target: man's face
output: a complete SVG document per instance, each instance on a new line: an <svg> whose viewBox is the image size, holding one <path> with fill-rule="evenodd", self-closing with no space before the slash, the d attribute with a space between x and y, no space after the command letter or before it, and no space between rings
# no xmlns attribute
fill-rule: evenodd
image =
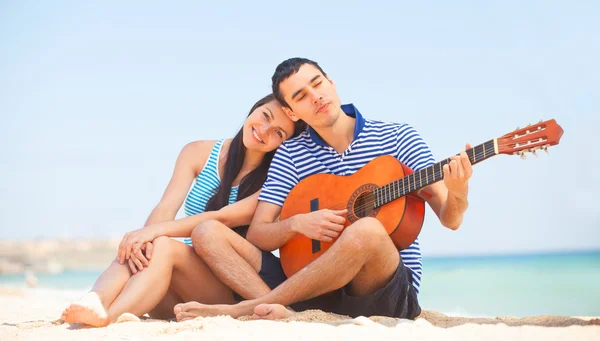
<svg viewBox="0 0 600 341"><path fill-rule="evenodd" d="M331 127L335 122L339 116L341 111L341 103L334 83L320 72L316 67L310 64L303 64L296 73L291 76L280 83L280 89L283 97L292 110L284 107L284 110L292 120L297 121L298 119L302 120L314 128L324 128Z"/></svg>

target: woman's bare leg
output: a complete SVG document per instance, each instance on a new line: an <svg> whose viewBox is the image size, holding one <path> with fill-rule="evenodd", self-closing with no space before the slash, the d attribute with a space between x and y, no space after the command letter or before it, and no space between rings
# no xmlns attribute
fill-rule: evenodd
<svg viewBox="0 0 600 341"><path fill-rule="evenodd" d="M79 318L71 319L70 323L83 323L94 326L103 326L115 321L122 314L126 312L140 316L153 310L153 316L159 317L173 316L173 310L171 305L178 303L177 297L186 300L194 300L210 304L223 303L233 303L232 291L219 281L192 248L183 243L171 239L166 236L155 239L153 256L148 267L134 276L131 276L113 302L104 307L104 313L95 313L90 309L86 312L78 314ZM98 290L106 297L110 298L108 293L113 286L106 284L106 286L99 286ZM99 299L104 302L109 300L105 298ZM173 292L167 295L170 287ZM100 284L105 283L99 279ZM160 304L159 309L154 309ZM170 309L170 314L166 313Z"/></svg>
<svg viewBox="0 0 600 341"><path fill-rule="evenodd" d="M212 303L221 302L234 303L232 291L217 279L191 247L183 243L167 238L158 238L155 242L153 257L148 268L130 279L121 293L108 309L108 317L111 322L116 320L122 314L127 312L140 316L154 309L164 298L169 288L184 301L193 300ZM165 315L167 307L170 311L169 317L174 317L173 307L177 303L171 299L173 306L169 302L162 302L161 307L162 313L154 310L153 315ZM159 249L169 250L163 254ZM158 263L153 266L152 262Z"/></svg>
<svg viewBox="0 0 600 341"><path fill-rule="evenodd" d="M170 287L165 296L148 314L152 319L167 320L174 318L173 307L178 304L184 302L182 298L176 293L174 291L172 287ZM175 276L173 274L173 279Z"/></svg>
<svg viewBox="0 0 600 341"><path fill-rule="evenodd" d="M119 264L118 259L115 259L96 281L91 291L78 300L69 305L63 312L61 318L64 321L70 323L87 323L94 320L95 324L102 323L107 317L106 311L119 294L127 282L131 277L131 271L127 264Z"/></svg>

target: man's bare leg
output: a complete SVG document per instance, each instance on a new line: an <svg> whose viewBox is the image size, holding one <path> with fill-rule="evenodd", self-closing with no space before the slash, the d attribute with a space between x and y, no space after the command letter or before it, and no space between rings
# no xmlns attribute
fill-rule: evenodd
<svg viewBox="0 0 600 341"><path fill-rule="evenodd" d="M225 225L217 221L207 221L198 225L192 232L192 241L196 252L211 269L215 276L234 291L244 298L249 299L256 298L268 293L270 289L259 276L262 263L262 251Z"/></svg>
<svg viewBox="0 0 600 341"><path fill-rule="evenodd" d="M262 252L252 244L225 225L217 221L206 221L197 226L192 233L192 242L197 253L211 269L215 276L239 295L247 299L257 298L270 292L270 288L258 275L262 265ZM204 306L196 302L189 302L176 305L174 311L178 319L187 319L199 316L195 308Z"/></svg>
<svg viewBox="0 0 600 341"><path fill-rule="evenodd" d="M363 218L345 229L336 242L324 254L269 293L256 299L241 302L233 306L223 305L212 306L208 305L195 306L195 313L204 316L211 316L224 314L236 317L255 314L260 318L265 313L280 316L281 309L277 306L262 306L256 309L261 304L279 304L285 306L315 297L342 287L349 283L350 294L359 296L368 295L385 286L395 274L400 261L399 253L384 228L379 221L373 218Z"/></svg>

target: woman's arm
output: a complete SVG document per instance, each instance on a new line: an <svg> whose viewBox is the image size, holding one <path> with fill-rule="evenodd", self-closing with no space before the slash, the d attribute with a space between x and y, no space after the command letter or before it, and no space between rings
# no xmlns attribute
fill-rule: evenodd
<svg viewBox="0 0 600 341"><path fill-rule="evenodd" d="M155 224L173 220L181 207L193 180L200 171L206 161L216 141L197 141L186 144L181 151L177 159L172 176L159 202L149 216L144 226L151 226ZM119 247L118 256L119 261L122 265L126 260L130 260L130 268L133 262L139 267L144 264L147 265L147 259L138 260L136 256L131 254L131 248L127 248L129 238L132 232L128 232L123 238ZM151 258L151 251L147 251L147 258ZM151 243L147 246L151 249ZM143 258L140 252L139 258Z"/></svg>
<svg viewBox="0 0 600 341"><path fill-rule="evenodd" d="M216 211L210 211L171 221L164 222L147 226L137 231L133 231L128 239L132 254L136 254L146 242L153 240L161 236L176 237L190 237L193 230L198 224L208 220L216 220L231 228L250 224L258 203L259 190L256 193L232 204L226 206Z"/></svg>
<svg viewBox="0 0 600 341"><path fill-rule="evenodd" d="M197 141L188 144L183 148L178 157L174 169L173 174L159 202L153 210L147 220L144 226L173 220L181 207L195 177L199 174L209 155L211 150L216 141Z"/></svg>
<svg viewBox="0 0 600 341"><path fill-rule="evenodd" d="M154 239L160 236L179 237L190 237L193 229L202 222L209 220L216 220L231 228L250 224L251 220L256 208L260 191L257 191L256 193L232 204L225 206L217 211L213 211L205 212L180 219L159 224L152 227L155 231Z"/></svg>

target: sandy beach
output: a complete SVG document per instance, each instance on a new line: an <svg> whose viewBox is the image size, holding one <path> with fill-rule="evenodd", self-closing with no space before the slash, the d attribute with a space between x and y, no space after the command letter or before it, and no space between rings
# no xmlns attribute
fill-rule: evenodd
<svg viewBox="0 0 600 341"><path fill-rule="evenodd" d="M0 288L0 340L196 340L200 339L231 340L259 340L350 339L405 340L522 340L600 340L600 319L589 317L538 316L522 318L475 318L453 317L426 310L414 321L377 317L352 319L319 311L309 311L297 314L293 319L281 321L255 321L243 317L237 320L226 316L197 319L180 323L176 322L144 319L140 322L124 322L97 329L63 323L58 319L63 308L82 292L42 289Z"/></svg>

